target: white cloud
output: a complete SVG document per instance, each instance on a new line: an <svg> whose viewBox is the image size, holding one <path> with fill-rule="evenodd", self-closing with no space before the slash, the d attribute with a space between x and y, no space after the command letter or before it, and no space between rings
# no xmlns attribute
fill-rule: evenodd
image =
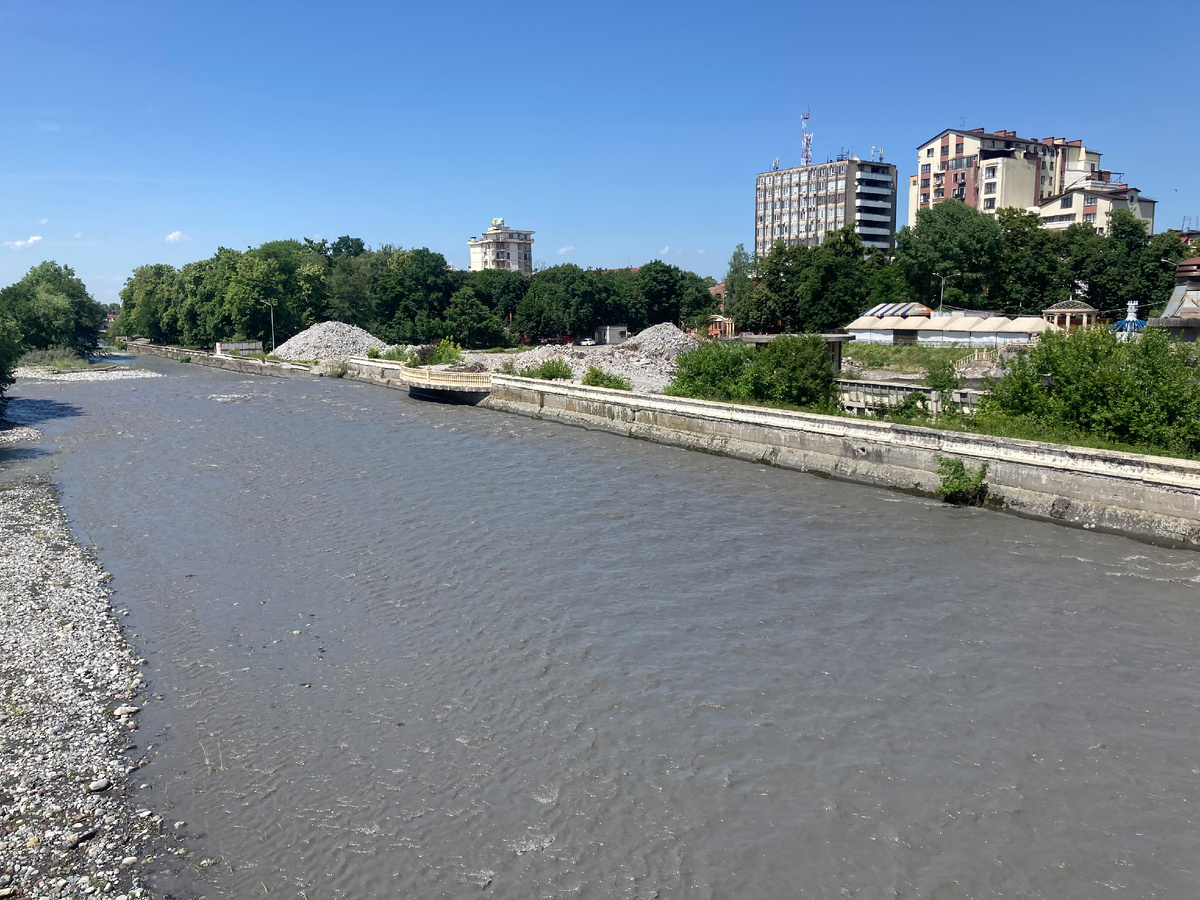
<svg viewBox="0 0 1200 900"><path fill-rule="evenodd" d="M178 230L176 230L165 236L165 241L169 243L174 243L191 240L192 239Z"/></svg>
<svg viewBox="0 0 1200 900"><path fill-rule="evenodd" d="M671 246L667 245L660 251L660 255L666 255L670 251L670 247Z"/></svg>
<svg viewBox="0 0 1200 900"><path fill-rule="evenodd" d="M75 239L80 239L84 237L83 232L77 232L73 235Z"/></svg>
<svg viewBox="0 0 1200 900"><path fill-rule="evenodd" d="M700 255L704 255L706 253L706 249L700 249L696 252Z"/></svg>
<svg viewBox="0 0 1200 900"><path fill-rule="evenodd" d="M34 245L43 240L42 236L30 236L27 240L5 241L4 245L13 249L17 249Z"/></svg>
<svg viewBox="0 0 1200 900"><path fill-rule="evenodd" d="M564 255L576 249L573 245L569 245L559 248L557 252L559 256L560 255Z"/></svg>
<svg viewBox="0 0 1200 900"><path fill-rule="evenodd" d="M43 224L43 225L48 223L48 218L43 218L39 220L39 224Z"/></svg>

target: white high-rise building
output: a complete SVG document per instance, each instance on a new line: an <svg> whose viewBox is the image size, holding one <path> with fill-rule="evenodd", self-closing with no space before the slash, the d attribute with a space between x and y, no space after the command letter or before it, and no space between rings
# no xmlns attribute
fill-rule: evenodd
<svg viewBox="0 0 1200 900"><path fill-rule="evenodd" d="M470 271L481 271L487 269L503 269L520 272L527 275L532 274L532 248L534 232L511 229L506 226L503 218L492 218L490 228L480 237L471 237L468 242L470 249Z"/></svg>
<svg viewBox="0 0 1200 900"><path fill-rule="evenodd" d="M797 244L816 246L823 241L827 232L851 225L865 246L886 249L894 247L896 219L897 167L879 160L861 160L853 155L838 160L757 174L756 183L755 255L763 257L777 240L789 246Z"/></svg>

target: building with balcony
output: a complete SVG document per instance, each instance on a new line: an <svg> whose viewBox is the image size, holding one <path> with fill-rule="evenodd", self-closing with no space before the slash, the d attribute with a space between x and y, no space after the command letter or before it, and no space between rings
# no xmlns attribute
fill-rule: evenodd
<svg viewBox="0 0 1200 900"><path fill-rule="evenodd" d="M755 256L764 257L775 242L782 241L788 246L820 244L828 232L851 224L865 246L891 250L894 246L896 222L897 167L881 160L861 160L853 155L833 161L760 173L756 177Z"/></svg>
<svg viewBox="0 0 1200 900"><path fill-rule="evenodd" d="M1120 205L1116 193L1129 191L1128 185L1112 183L1111 173L1101 168L1101 153L1086 148L1081 141L1054 137L1036 139L1020 137L1015 131L989 132L981 129L947 129L917 148L918 173L910 176L908 225L915 225L918 209L930 208L945 199L958 199L988 214L1008 207L1037 211L1048 226L1071 224L1054 216L1070 216L1054 209L1054 203L1066 202L1064 209L1077 208L1079 202L1069 195L1084 190L1094 200L1104 193L1113 194L1114 206L1105 206L1104 213ZM1147 211L1152 226L1154 201L1144 200L1139 212L1136 189L1132 206L1135 216ZM1089 212L1099 231L1106 225L1104 215L1096 216L1102 204L1091 204Z"/></svg>
<svg viewBox="0 0 1200 900"><path fill-rule="evenodd" d="M470 249L470 271L481 271L487 269L502 269L520 272L527 275L532 275L532 256L533 232L512 229L506 226L503 218L492 218L490 228L480 237L471 237L468 242Z"/></svg>
<svg viewBox="0 0 1200 900"><path fill-rule="evenodd" d="M1128 210L1136 217L1146 222L1149 234L1153 233L1156 201L1142 196L1137 190L1125 184L1096 179L1084 181L1061 194L1047 198L1036 207L1044 226L1051 229L1064 229L1077 222L1092 224L1099 234L1106 234L1109 213L1118 209ZM1107 176L1107 172L1097 173Z"/></svg>

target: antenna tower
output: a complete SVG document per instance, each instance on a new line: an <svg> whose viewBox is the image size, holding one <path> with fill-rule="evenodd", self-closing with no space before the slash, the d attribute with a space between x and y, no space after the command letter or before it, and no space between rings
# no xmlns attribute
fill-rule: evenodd
<svg viewBox="0 0 1200 900"><path fill-rule="evenodd" d="M812 164L812 143L813 135L807 131L807 124L810 118L810 110L808 110L801 116L802 132L802 157L801 166L808 166Z"/></svg>

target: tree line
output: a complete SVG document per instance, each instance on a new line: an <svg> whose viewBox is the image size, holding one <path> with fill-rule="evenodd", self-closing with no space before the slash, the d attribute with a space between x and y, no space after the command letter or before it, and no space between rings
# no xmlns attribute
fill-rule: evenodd
<svg viewBox="0 0 1200 900"><path fill-rule="evenodd" d="M5 390L13 381L12 373L20 357L28 351L59 349L82 357L97 350L106 314L106 308L92 298L84 285L71 268L52 261L45 261L34 267L19 281L0 290L0 412L3 407Z"/></svg>
<svg viewBox="0 0 1200 900"><path fill-rule="evenodd" d="M1136 301L1142 317L1165 304L1174 284L1174 263L1200 252L1199 248L1181 243L1178 233L1166 232L1149 237L1145 223L1123 209L1112 213L1103 235L1090 223L1076 223L1063 230L1047 230L1036 213L1004 208L994 218L954 199L918 211L916 225L899 230L894 258L874 248L868 252L850 226L829 233L819 247L775 245L757 262L739 244L730 261L726 278L726 306L740 329L759 331L823 331L845 326L868 308L880 303L916 301L936 309L941 304L953 308L985 309L1008 315L1039 315L1044 308L1075 296L1101 311L1123 318L1128 300Z"/></svg>
<svg viewBox="0 0 1200 900"><path fill-rule="evenodd" d="M601 324L627 324L633 331L662 321L683 322L704 318L717 306L708 289L715 282L656 259L637 269L601 270L566 264L540 270L531 277L505 270L457 271L450 267L443 255L425 248L367 247L362 239L343 236L332 242L308 239L271 241L242 252L222 247L211 257L176 268L162 263L137 268L122 289L117 332L188 346L210 346L218 340L262 340L268 346L272 314L277 344L317 322L336 320L358 326L391 343L422 344L448 338L470 348L497 346L519 339L590 335Z"/></svg>

